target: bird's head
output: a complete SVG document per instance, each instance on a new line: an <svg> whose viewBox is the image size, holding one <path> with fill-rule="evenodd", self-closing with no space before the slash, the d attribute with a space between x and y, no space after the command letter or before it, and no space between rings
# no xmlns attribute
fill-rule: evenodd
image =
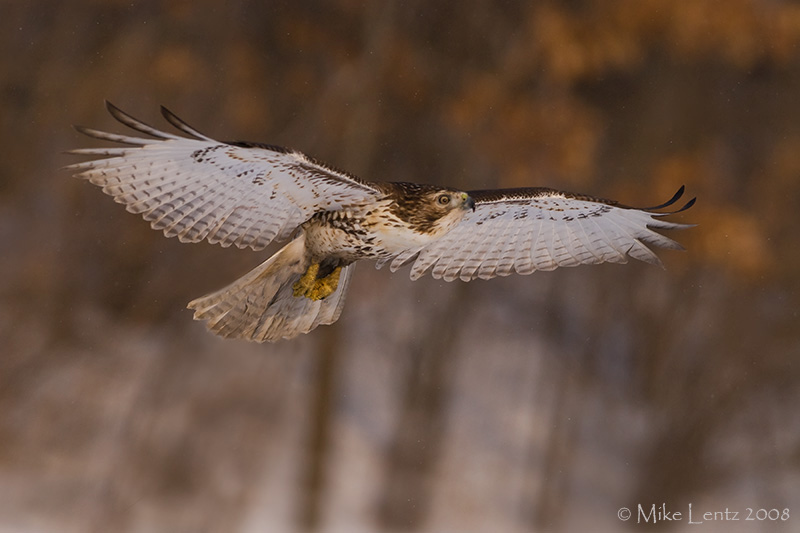
<svg viewBox="0 0 800 533"><path fill-rule="evenodd" d="M475 209L474 200L465 192L450 188L436 187L428 185L397 183L398 190L394 196L394 201L390 208L398 218L407 222L412 229L421 233L443 234L460 222L466 213Z"/></svg>

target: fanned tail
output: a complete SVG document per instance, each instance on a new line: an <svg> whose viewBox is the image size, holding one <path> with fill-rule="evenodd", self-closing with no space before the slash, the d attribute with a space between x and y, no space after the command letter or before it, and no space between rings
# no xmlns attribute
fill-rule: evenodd
<svg viewBox="0 0 800 533"><path fill-rule="evenodd" d="M259 342L289 339L312 330L318 326L335 322L341 313L348 284L354 264L342 268L337 289L325 299L317 300L294 296L293 287L310 265L305 252L305 235L301 234L263 263L225 288L190 302L187 307L195 310L194 319L207 321L208 328L217 335L228 338L237 338Z"/></svg>

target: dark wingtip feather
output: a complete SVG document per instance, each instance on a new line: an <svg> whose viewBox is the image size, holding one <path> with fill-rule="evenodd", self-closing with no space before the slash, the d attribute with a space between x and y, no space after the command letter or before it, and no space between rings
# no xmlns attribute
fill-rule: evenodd
<svg viewBox="0 0 800 533"><path fill-rule="evenodd" d="M98 130L80 125L73 125L72 127L78 132L84 135L94 138L106 140L106 133Z"/></svg>
<svg viewBox="0 0 800 533"><path fill-rule="evenodd" d="M173 123L173 120L178 120L176 121L181 122L176 115L165 106L164 105L160 105L160 111L162 115L165 119L171 123Z"/></svg>
<svg viewBox="0 0 800 533"><path fill-rule="evenodd" d="M661 217L673 215L680 213L689 209L696 203L696 197L690 200L684 205L679 209L673 211L652 213L652 217ZM693 224L681 224L681 226L690 227L696 226Z"/></svg>
<svg viewBox="0 0 800 533"><path fill-rule="evenodd" d="M108 100L104 100L105 106L108 112L118 121L123 124L138 130L135 126L141 123L129 115L113 104Z"/></svg>
<svg viewBox="0 0 800 533"><path fill-rule="evenodd" d="M97 137L92 133L98 131L81 125L72 124L73 129L82 134L92 137ZM115 106L108 100L104 100L104 104L106 108L114 117L116 113L122 113L120 109Z"/></svg>
<svg viewBox="0 0 800 533"><path fill-rule="evenodd" d="M163 132L135 118L122 110L106 99L105 104L106 108L113 118L124 125L134 130L158 139L165 140L178 138L177 136Z"/></svg>
<svg viewBox="0 0 800 533"><path fill-rule="evenodd" d="M681 186L671 199L664 203L657 206L642 208L642 210L652 212L674 205L682 196L685 190L685 186ZM673 211L665 212L653 213L653 216L660 216L673 215L687 210L693 206L698 198L694 197L679 209Z"/></svg>
<svg viewBox="0 0 800 533"><path fill-rule="evenodd" d="M683 207L673 213L679 213L688 209L692 207L696 202L697 199L698 198L694 197L686 203Z"/></svg>
<svg viewBox="0 0 800 533"><path fill-rule="evenodd" d="M189 125L166 107L161 104L160 110L163 117L173 126L185 133L197 139L213 141L214 140L210 138Z"/></svg>
<svg viewBox="0 0 800 533"><path fill-rule="evenodd" d="M107 99L104 99L104 104L107 110L112 116L116 113L123 113L120 108L119 108L112 103Z"/></svg>
<svg viewBox="0 0 800 533"><path fill-rule="evenodd" d="M682 185L674 195L666 202L656 206L647 207L642 210L653 211L665 208L677 202L681 197L684 193L685 189L685 185Z"/></svg>
<svg viewBox="0 0 800 533"><path fill-rule="evenodd" d="M87 136L97 139L120 143L122 144L137 145L145 144L142 139L109 133L78 125L73 125L73 128L78 132Z"/></svg>

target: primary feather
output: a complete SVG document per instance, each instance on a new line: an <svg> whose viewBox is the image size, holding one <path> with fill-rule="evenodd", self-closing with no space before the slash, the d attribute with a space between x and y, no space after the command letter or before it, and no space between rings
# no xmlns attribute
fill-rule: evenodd
<svg viewBox="0 0 800 533"><path fill-rule="evenodd" d="M154 139L113 134L78 126L77 130L93 138L132 145L125 148L72 150L77 155L102 155L110 158L79 163L66 168L101 188L131 212L140 214L168 237L178 236L182 242L198 242L204 240L227 247L233 244L241 248L262 249L275 239L284 240L302 223L317 211L343 209L352 204L379 197L381 193L368 183L312 160L301 153L275 146L219 142L196 131L164 108L163 114L171 122L194 139L163 132L141 122L107 102L108 109L118 121Z"/></svg>
<svg viewBox="0 0 800 533"><path fill-rule="evenodd" d="M683 187L666 203L651 208L632 208L610 200L544 188L485 190L464 192L425 184L368 182L319 162L299 152L273 145L243 142L220 142L199 132L162 107L163 117L184 135L168 133L149 126L107 103L112 117L145 137L116 134L83 127L75 128L87 136L124 145L118 147L73 149L74 154L101 157L67 167L149 221L153 228L186 242L203 241L260 250L275 240L294 239L260 266L221 290L191 302L189 306L216 334L262 342L288 338L338 320L355 261L373 258L379 267L389 262L391 271L413 261L409 275L414 280L429 272L434 278L470 280L605 262L625 263L629 257L661 266L661 262L648 246L681 249L679 244L656 231L690 227L661 219L691 207L694 198L676 211L663 211L683 196Z"/></svg>
<svg viewBox="0 0 800 533"><path fill-rule="evenodd" d="M460 224L440 239L426 246L396 256L390 266L393 271L412 260L411 279L417 279L428 272L436 279L469 281L476 278L488 279L513 273L529 274L537 270L552 270L556 268L606 262L626 263L629 257L660 266L661 262L647 245L682 250L681 244L653 230L688 228L692 226L664 221L659 218L692 207L694 199L675 212L656 211L674 203L683 195L683 186L669 203L652 208L632 208L613 201L543 188L508 189L467 192L475 201L475 210L465 214Z"/></svg>

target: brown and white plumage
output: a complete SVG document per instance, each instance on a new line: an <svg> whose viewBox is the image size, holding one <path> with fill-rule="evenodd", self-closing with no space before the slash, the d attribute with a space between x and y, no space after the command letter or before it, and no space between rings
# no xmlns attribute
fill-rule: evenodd
<svg viewBox="0 0 800 533"><path fill-rule="evenodd" d="M678 243L654 231L658 229L683 229L691 226L664 221L661 217L690 208L694 199L676 212L657 212L677 202L683 193L682 187L669 202L652 208L631 208L612 201L545 188L529 188L498 190L468 191L476 206L475 212L466 213L459 225L443 237L417 251L409 249L393 259L390 267L392 271L414 259L410 278L417 279L429 271L434 278L450 281L459 278L464 281L480 278L485 279L512 274L529 274L537 270L547 271L555 268L607 262L626 263L628 256L660 266L662 262L646 245L675 249L684 249Z"/></svg>
<svg viewBox="0 0 800 533"><path fill-rule="evenodd" d="M319 209L338 210L355 203L377 200L382 194L374 185L316 162L298 152L274 146L245 143L222 143L206 137L187 125L163 107L163 116L192 138L162 132L140 122L108 103L108 111L120 122L142 133L153 136L156 140L108 133L76 126L77 131L95 138L131 145L130 147L77 149L72 154L108 156L110 159L94 160L69 166L79 176L98 186L133 213L141 213L154 229L163 230L167 237L177 236L182 242L198 242L204 240L227 247L233 244L241 248L262 249L275 239L284 240Z"/></svg>
<svg viewBox="0 0 800 533"><path fill-rule="evenodd" d="M217 141L198 132L162 107L162 115L185 135L175 135L154 129L107 103L108 110L118 121L151 138L113 134L81 127L75 128L88 136L126 145L122 147L77 149L71 153L103 157L67 167L152 223L152 227L186 242L203 241L260 250L274 240L293 240L268 260L226 288L189 303L197 319L206 320L210 329L219 335L261 341L288 338L338 320L355 261L375 258L378 267L388 263L392 271L411 262L411 278L416 279L428 272L435 278L468 280L603 262L627 262L627 256L658 265L661 261L647 246L681 249L681 245L653 230L688 228L661 218L692 206L694 199L675 212L660 211L676 202L683 193L683 186L669 202L653 208L633 208L603 199L540 188L509 189L464 192L444 187L407 183L368 182L318 162L298 152L271 145Z"/></svg>

